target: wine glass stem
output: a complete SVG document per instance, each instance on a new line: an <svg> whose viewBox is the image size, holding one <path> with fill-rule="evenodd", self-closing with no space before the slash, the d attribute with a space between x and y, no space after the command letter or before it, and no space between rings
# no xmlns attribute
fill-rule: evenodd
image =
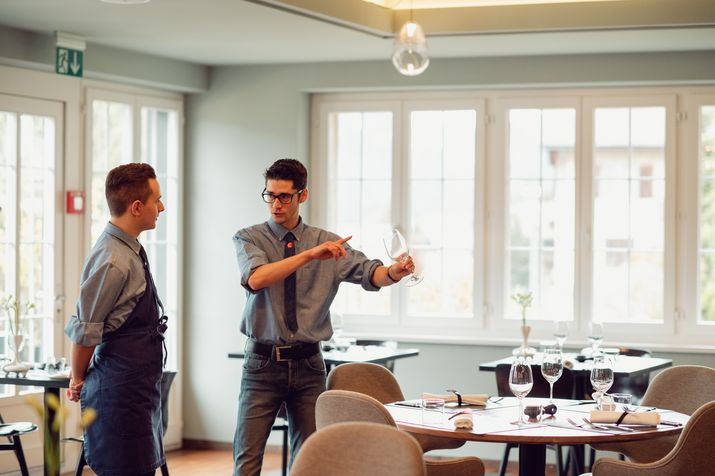
<svg viewBox="0 0 715 476"><path fill-rule="evenodd" d="M518 422L521 424L525 423L524 422L523 417L523 397L520 397L519 400L519 418Z"/></svg>
<svg viewBox="0 0 715 476"><path fill-rule="evenodd" d="M549 383L550 387L550 400L549 398L550 403L553 403L553 382L551 382Z"/></svg>

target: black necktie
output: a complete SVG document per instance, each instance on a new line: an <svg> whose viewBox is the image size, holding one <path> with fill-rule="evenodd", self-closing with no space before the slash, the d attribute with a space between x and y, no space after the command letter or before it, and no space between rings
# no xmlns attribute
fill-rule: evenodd
<svg viewBox="0 0 715 476"><path fill-rule="evenodd" d="M164 315L164 311L163 304L160 299L149 267L149 263L147 255L142 245L139 251L139 255L143 262L145 268L149 276L149 280L147 282L147 291L149 291L149 286L151 286L155 299L157 305L162 316Z"/></svg>
<svg viewBox="0 0 715 476"><path fill-rule="evenodd" d="M298 326L296 314L296 273L294 272L284 280L284 306L286 325L291 332L295 332L298 330ZM284 253L284 259L295 255L295 236L289 231L284 237L285 244Z"/></svg>

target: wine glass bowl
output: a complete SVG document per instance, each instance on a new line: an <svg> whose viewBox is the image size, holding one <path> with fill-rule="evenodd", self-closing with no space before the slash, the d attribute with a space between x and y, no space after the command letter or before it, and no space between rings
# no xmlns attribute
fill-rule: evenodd
<svg viewBox="0 0 715 476"><path fill-rule="evenodd" d="M531 391L533 387L533 376L530 364L523 359L518 358L514 360L511 366L509 374L509 387L512 393L516 396L519 401L519 418L516 424L521 425L525 424L523 416L523 400Z"/></svg>
<svg viewBox="0 0 715 476"><path fill-rule="evenodd" d="M383 236L383 241L387 254L393 261L400 262L406 261L409 257L410 250L406 240L402 234L397 228L393 228L390 232ZM405 283L406 286L413 286L418 284L423 281L423 276L413 272L409 279Z"/></svg>
<svg viewBox="0 0 715 476"><path fill-rule="evenodd" d="M549 384L550 389L549 398L549 403L553 404L553 385L561 376L563 372L563 358L560 348L554 347L544 349L541 364L541 372L543 377Z"/></svg>

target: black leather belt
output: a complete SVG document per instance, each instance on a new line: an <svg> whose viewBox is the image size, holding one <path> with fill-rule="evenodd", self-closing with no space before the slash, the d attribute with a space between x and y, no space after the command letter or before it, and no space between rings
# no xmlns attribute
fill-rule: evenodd
<svg viewBox="0 0 715 476"><path fill-rule="evenodd" d="M246 345L246 351L250 352L271 358L276 361L284 361L308 358L320 352L320 347L319 343L299 343L287 345L274 345L261 343L249 338Z"/></svg>

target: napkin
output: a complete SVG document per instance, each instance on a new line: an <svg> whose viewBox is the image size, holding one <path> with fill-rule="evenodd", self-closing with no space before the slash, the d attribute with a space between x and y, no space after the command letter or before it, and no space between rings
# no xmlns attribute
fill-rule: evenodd
<svg viewBox="0 0 715 476"><path fill-rule="evenodd" d="M453 420L455 429L464 429L471 430L473 427L473 419L471 413L461 413L456 416Z"/></svg>
<svg viewBox="0 0 715 476"><path fill-rule="evenodd" d="M482 406L486 406L489 395L485 394L461 394L463 404ZM422 393L422 399L441 399L445 401L445 403L458 402L458 397L454 394L447 394L443 395L428 393Z"/></svg>
<svg viewBox="0 0 715 476"><path fill-rule="evenodd" d="M657 425L660 423L661 417L659 413L655 412L648 412L646 413L627 413L621 424L640 425ZM623 413L620 411L606 411L592 410L590 416L591 423L616 423Z"/></svg>

